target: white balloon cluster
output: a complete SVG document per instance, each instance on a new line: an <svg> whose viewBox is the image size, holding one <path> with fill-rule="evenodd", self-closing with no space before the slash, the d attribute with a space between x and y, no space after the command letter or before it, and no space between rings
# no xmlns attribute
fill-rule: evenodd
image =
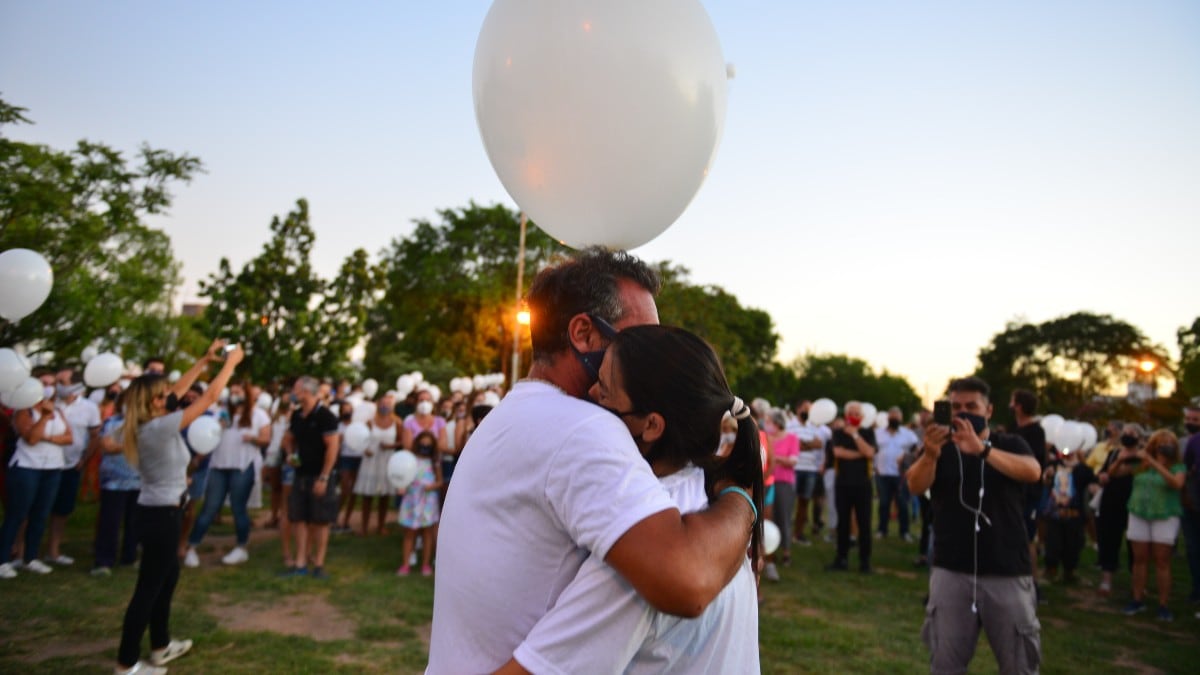
<svg viewBox="0 0 1200 675"><path fill-rule="evenodd" d="M1061 415L1052 414L1041 417L1040 423L1045 433L1047 440L1054 445L1064 454L1089 450L1096 445L1098 438L1097 430L1092 424L1073 420L1065 420Z"/></svg>
<svg viewBox="0 0 1200 675"><path fill-rule="evenodd" d="M472 378L463 376L450 379L449 388L452 393L460 393L464 395L468 394L472 391L474 386Z"/></svg>
<svg viewBox="0 0 1200 675"><path fill-rule="evenodd" d="M809 412L809 422L816 426L826 425L833 421L837 415L837 404L829 398L821 398L813 402Z"/></svg>
<svg viewBox="0 0 1200 675"><path fill-rule="evenodd" d="M53 271L43 256L32 250L17 248L7 250L0 254L0 316L10 321L18 321L38 309L49 296L53 285Z"/></svg>
<svg viewBox="0 0 1200 675"><path fill-rule="evenodd" d="M475 375L472 379L474 390L484 390L494 386L498 386L503 384L505 380L505 376L501 373L491 373L489 374Z"/></svg>

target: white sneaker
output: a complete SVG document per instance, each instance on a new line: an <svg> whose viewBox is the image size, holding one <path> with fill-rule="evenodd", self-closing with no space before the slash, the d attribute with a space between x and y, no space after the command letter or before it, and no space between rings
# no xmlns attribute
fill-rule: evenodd
<svg viewBox="0 0 1200 675"><path fill-rule="evenodd" d="M184 566L190 568L195 568L199 567L200 563L198 556L194 547L189 547L185 555L183 562Z"/></svg>
<svg viewBox="0 0 1200 675"><path fill-rule="evenodd" d="M241 546L237 546L222 558L222 562L227 565L234 565L246 562L249 558L248 553L245 548Z"/></svg>
<svg viewBox="0 0 1200 675"><path fill-rule="evenodd" d="M770 581L780 581L780 578L774 563L767 563L764 570L763 576Z"/></svg>
<svg viewBox="0 0 1200 675"><path fill-rule="evenodd" d="M0 579L11 579L19 576L13 562L0 564Z"/></svg>
<svg viewBox="0 0 1200 675"><path fill-rule="evenodd" d="M126 669L119 666L114 668L114 675L164 675L168 672L166 668L152 666L143 661L138 661L133 667Z"/></svg>
<svg viewBox="0 0 1200 675"><path fill-rule="evenodd" d="M64 554L60 554L60 555L53 559L49 559L48 562L59 565L64 566L68 566L74 564L75 559L71 557Z"/></svg>
<svg viewBox="0 0 1200 675"><path fill-rule="evenodd" d="M54 570L50 567L40 560L35 559L25 564L25 568L33 572L40 574L48 574Z"/></svg>
<svg viewBox="0 0 1200 675"><path fill-rule="evenodd" d="M169 662L186 654L191 648L193 644L193 640L188 639L184 640L171 640L167 646L161 649L151 651L150 656L151 663L156 666L162 666ZM162 672L166 672L165 667Z"/></svg>

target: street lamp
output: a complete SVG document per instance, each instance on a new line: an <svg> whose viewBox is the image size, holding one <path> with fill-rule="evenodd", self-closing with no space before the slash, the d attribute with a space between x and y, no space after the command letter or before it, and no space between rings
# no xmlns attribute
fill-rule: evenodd
<svg viewBox="0 0 1200 675"><path fill-rule="evenodd" d="M529 319L528 311L517 311L513 335L512 368L510 378L510 391L519 378L520 360L520 337L522 325L528 325ZM515 307L521 307L525 253L525 248L527 217L525 213L521 211L519 220L520 226L517 279L515 301ZM522 312L525 316L522 322Z"/></svg>

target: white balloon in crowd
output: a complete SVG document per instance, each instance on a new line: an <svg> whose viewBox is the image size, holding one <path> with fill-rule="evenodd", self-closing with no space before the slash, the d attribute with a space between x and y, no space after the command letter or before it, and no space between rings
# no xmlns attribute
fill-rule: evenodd
<svg viewBox="0 0 1200 675"><path fill-rule="evenodd" d="M367 378L361 385L363 394L367 399L373 399L378 391L379 385L375 379L371 378Z"/></svg>
<svg viewBox="0 0 1200 675"><path fill-rule="evenodd" d="M472 377L473 386L475 390L482 390L486 388L486 385L484 376L478 374Z"/></svg>
<svg viewBox="0 0 1200 675"><path fill-rule="evenodd" d="M441 391L439 387L435 385L428 386L428 390L432 396L433 400L436 402L440 401L442 397Z"/></svg>
<svg viewBox="0 0 1200 675"><path fill-rule="evenodd" d="M494 408L500 404L500 397L495 391L486 391L482 400L482 405L489 406Z"/></svg>
<svg viewBox="0 0 1200 675"><path fill-rule="evenodd" d="M347 449L356 452L360 452L366 448L370 439L370 430L363 422L353 422L345 428L343 435L343 443Z"/></svg>
<svg viewBox="0 0 1200 675"><path fill-rule="evenodd" d="M351 423L365 423L374 417L376 410L376 404L369 401L362 401L354 405L352 412Z"/></svg>
<svg viewBox="0 0 1200 675"><path fill-rule="evenodd" d="M875 419L878 411L873 404L866 402L861 402L860 404L863 418L863 425L869 426Z"/></svg>
<svg viewBox="0 0 1200 675"><path fill-rule="evenodd" d="M28 377L8 391L0 395L0 403L14 410L21 410L30 408L43 400L44 396L43 385L38 378Z"/></svg>
<svg viewBox="0 0 1200 675"><path fill-rule="evenodd" d="M821 398L814 401L809 411L809 422L816 426L826 425L833 421L837 415L837 404L828 398Z"/></svg>
<svg viewBox="0 0 1200 675"><path fill-rule="evenodd" d="M656 238L681 215L705 179L714 160L725 121L728 73L716 31L699 0L578 0L568 3L552 1L497 0L487 14L475 48L472 89L476 118L486 152L502 184L524 212L545 232L573 248L595 243L629 250Z"/></svg>
<svg viewBox="0 0 1200 675"><path fill-rule="evenodd" d="M777 525L772 520L765 520L763 523L763 543L765 554L770 555L777 550L781 542L781 533Z"/></svg>
<svg viewBox="0 0 1200 675"><path fill-rule="evenodd" d="M272 396L268 393L264 391L259 394L255 403L256 407L265 411L271 411L274 401Z"/></svg>
<svg viewBox="0 0 1200 675"><path fill-rule="evenodd" d="M96 388L88 396L88 400L97 406L101 405L104 400L106 391L104 388Z"/></svg>
<svg viewBox="0 0 1200 675"><path fill-rule="evenodd" d="M1077 451L1081 449L1083 444L1085 431L1082 424L1073 420L1063 422L1059 427L1055 436L1053 442L1061 451Z"/></svg>
<svg viewBox="0 0 1200 675"><path fill-rule="evenodd" d="M878 411L875 417L874 426L879 429L885 429L888 425L888 413L885 411Z"/></svg>
<svg viewBox="0 0 1200 675"><path fill-rule="evenodd" d="M405 398L412 392L416 384L412 376L406 374L398 377L396 383L396 393L399 398Z"/></svg>
<svg viewBox="0 0 1200 675"><path fill-rule="evenodd" d="M414 385L419 385L425 381L422 371L414 371L410 374Z"/></svg>
<svg viewBox="0 0 1200 675"><path fill-rule="evenodd" d="M99 352L97 348L93 346L87 346L82 350L81 357L81 362L85 364L89 362L99 354Z"/></svg>
<svg viewBox="0 0 1200 675"><path fill-rule="evenodd" d="M387 477L392 486L398 490L406 490L416 477L418 467L415 455L407 450L401 450L394 453L389 461L387 469Z"/></svg>
<svg viewBox="0 0 1200 675"><path fill-rule="evenodd" d="M42 255L29 249L15 248L0 253L0 316L10 321L17 321L38 309L48 297L53 285L53 273L51 267Z"/></svg>
<svg viewBox="0 0 1200 675"><path fill-rule="evenodd" d="M1064 419L1061 415L1053 414L1042 416L1040 423L1045 433L1047 439L1056 444L1054 440L1059 428L1064 423Z"/></svg>
<svg viewBox="0 0 1200 675"><path fill-rule="evenodd" d="M1090 450L1098 443L1098 435L1096 427L1089 423L1081 423L1084 434L1082 449L1085 450Z"/></svg>
<svg viewBox="0 0 1200 675"><path fill-rule="evenodd" d="M180 379L182 375L179 370L172 370L167 376L168 382L172 384L176 383Z"/></svg>
<svg viewBox="0 0 1200 675"><path fill-rule="evenodd" d="M211 453L219 444L222 433L222 428L216 417L209 415L202 415L193 421L187 429L187 440L189 445L197 454L204 455Z"/></svg>
<svg viewBox="0 0 1200 675"><path fill-rule="evenodd" d="M107 387L120 379L124 368L124 364L120 357L113 353L106 352L97 355L86 363L83 376L86 385L94 388Z"/></svg>
<svg viewBox="0 0 1200 675"><path fill-rule="evenodd" d="M12 390L30 376L31 368L25 358L10 348L0 348L0 394Z"/></svg>

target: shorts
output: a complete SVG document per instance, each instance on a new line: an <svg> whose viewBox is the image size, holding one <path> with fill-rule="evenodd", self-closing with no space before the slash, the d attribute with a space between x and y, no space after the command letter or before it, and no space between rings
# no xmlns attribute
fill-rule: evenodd
<svg viewBox="0 0 1200 675"><path fill-rule="evenodd" d="M313 489L317 476L295 476L288 504L288 518L293 523L301 522L316 525L325 525L336 521L339 505L336 473L330 475L324 496L318 497L313 494Z"/></svg>
<svg viewBox="0 0 1200 675"><path fill-rule="evenodd" d="M796 482L795 484L796 496L803 499L810 500L816 495L816 490L818 485L822 484L818 473L814 471L803 470L795 472Z"/></svg>
<svg viewBox="0 0 1200 675"><path fill-rule="evenodd" d="M1176 540L1180 525L1180 517L1174 516L1165 519L1147 520L1130 513L1128 517L1127 539L1132 542L1148 542L1166 545L1173 545Z"/></svg>
<svg viewBox="0 0 1200 675"><path fill-rule="evenodd" d="M55 516L69 516L74 510L81 480L81 473L78 468L61 470L59 485L50 513Z"/></svg>
<svg viewBox="0 0 1200 675"><path fill-rule="evenodd" d="M336 468L339 472L354 473L358 472L361 466L362 460L362 456L339 456L337 461Z"/></svg>
<svg viewBox="0 0 1200 675"><path fill-rule="evenodd" d="M772 484L766 487L763 502L764 506L770 506L774 504L775 496L775 486L772 482Z"/></svg>
<svg viewBox="0 0 1200 675"><path fill-rule="evenodd" d="M281 485L288 486L293 486L295 475L295 467L286 462L281 465Z"/></svg>

